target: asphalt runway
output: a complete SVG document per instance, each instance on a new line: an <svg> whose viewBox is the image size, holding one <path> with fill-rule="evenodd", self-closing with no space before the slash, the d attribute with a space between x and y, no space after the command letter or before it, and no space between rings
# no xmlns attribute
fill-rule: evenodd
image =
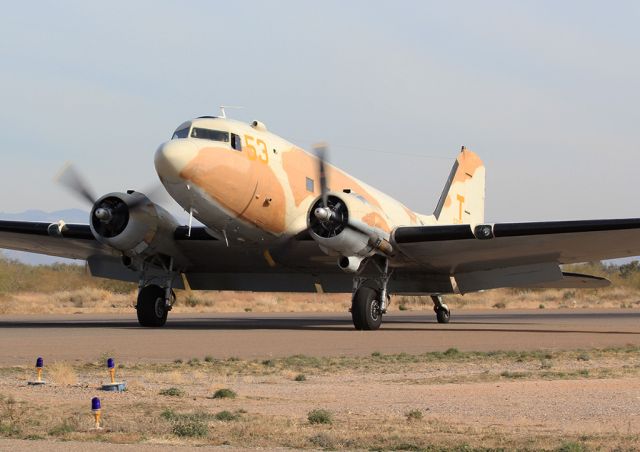
<svg viewBox="0 0 640 452"><path fill-rule="evenodd" d="M0 365L22 365L32 363L38 355L50 362L61 360L82 362L93 361L108 352L122 362L159 362L195 358L213 357L266 358L302 354L314 356L366 355L375 352L416 354L429 351L443 351L451 347L466 351L554 349L586 349L640 344L640 310L513 310L453 311L451 324L438 325L432 312L403 312L386 315L379 331L354 331L349 313L218 314L171 314L166 326L158 329L139 328L133 311L130 315L104 315L92 314L29 316L0 316Z"/></svg>

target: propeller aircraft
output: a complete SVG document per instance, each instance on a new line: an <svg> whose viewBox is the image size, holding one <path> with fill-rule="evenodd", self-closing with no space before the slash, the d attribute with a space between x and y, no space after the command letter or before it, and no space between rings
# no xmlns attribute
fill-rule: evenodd
<svg viewBox="0 0 640 452"><path fill-rule="evenodd" d="M604 278L561 271L564 264L640 255L640 219L628 219L492 224L484 219L485 167L479 156L464 146L457 157L433 213L421 214L327 162L327 145L316 145L313 154L269 131L260 120L247 124L223 116L204 116L181 123L168 141L158 146L153 163L163 188L189 215L189 225L180 224L168 211L151 201L152 195L133 190L109 193L97 198L72 165L64 169L58 181L92 205L88 224L0 221L0 247L86 261L93 276L139 283L136 312L140 326L162 327L176 299L173 289L298 292L340 292L352 294L351 316L356 330L378 330L393 294L430 295L438 323L448 323L451 313L442 296L506 287L531 288L596 288L610 284ZM204 226L192 226L194 217Z"/></svg>

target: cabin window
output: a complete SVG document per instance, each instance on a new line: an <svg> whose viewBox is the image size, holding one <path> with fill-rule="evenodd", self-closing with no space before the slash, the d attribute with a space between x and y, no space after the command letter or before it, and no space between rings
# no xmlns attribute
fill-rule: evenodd
<svg viewBox="0 0 640 452"><path fill-rule="evenodd" d="M191 132L191 137L201 139L229 143L229 132L200 128L194 127Z"/></svg>
<svg viewBox="0 0 640 452"><path fill-rule="evenodd" d="M189 135L189 126L185 127L185 128L175 131L171 139L178 139L187 138Z"/></svg>
<svg viewBox="0 0 640 452"><path fill-rule="evenodd" d="M238 151L241 151L242 149L241 140L239 136L235 134L231 133L231 144L232 148Z"/></svg>
<svg viewBox="0 0 640 452"><path fill-rule="evenodd" d="M306 190L309 192L313 193L314 191L314 180L308 177L306 179Z"/></svg>

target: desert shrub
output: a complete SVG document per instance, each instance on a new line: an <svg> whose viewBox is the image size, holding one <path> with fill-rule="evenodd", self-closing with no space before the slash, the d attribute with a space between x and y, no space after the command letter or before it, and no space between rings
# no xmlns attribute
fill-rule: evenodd
<svg viewBox="0 0 640 452"><path fill-rule="evenodd" d="M322 432L309 438L309 442L315 446L324 449L336 449L336 443L334 439L326 433Z"/></svg>
<svg viewBox="0 0 640 452"><path fill-rule="evenodd" d="M234 421L240 418L240 415L236 413L231 413L230 411L224 410L215 414L214 418L217 420L222 421L228 422L229 421Z"/></svg>
<svg viewBox="0 0 640 452"><path fill-rule="evenodd" d="M497 309L504 309L506 308L506 304L503 302L498 302L494 304L493 307Z"/></svg>
<svg viewBox="0 0 640 452"><path fill-rule="evenodd" d="M423 417L423 412L417 409L413 409L406 413L406 417L408 421L412 421L421 420Z"/></svg>
<svg viewBox="0 0 640 452"><path fill-rule="evenodd" d="M182 397L185 395L185 391L179 388L174 387L170 387L162 390L159 393L159 395L174 397Z"/></svg>
<svg viewBox="0 0 640 452"><path fill-rule="evenodd" d="M208 363L214 362L214 358L212 356L208 355L206 357L205 355L204 361Z"/></svg>
<svg viewBox="0 0 640 452"><path fill-rule="evenodd" d="M445 356L450 356L448 357L455 356L456 356L460 354L459 350L456 348L448 348L444 353Z"/></svg>
<svg viewBox="0 0 640 452"><path fill-rule="evenodd" d="M174 423L172 430L175 435L181 437L203 437L207 436L209 432L208 427L203 421L190 419L188 420L180 420Z"/></svg>
<svg viewBox="0 0 640 452"><path fill-rule="evenodd" d="M226 388L223 388L218 390L213 394L212 398L216 399L221 398L236 398L237 396L236 392L230 389Z"/></svg>
<svg viewBox="0 0 640 452"><path fill-rule="evenodd" d="M322 409L316 409L309 412L307 417L310 424L332 424L333 420L332 415L329 411Z"/></svg>
<svg viewBox="0 0 640 452"><path fill-rule="evenodd" d="M293 379L297 382L301 382L306 381L306 376L303 374L299 374Z"/></svg>
<svg viewBox="0 0 640 452"><path fill-rule="evenodd" d="M579 361L588 361L590 360L590 356L589 354L585 352L580 352L582 353L578 354L577 359Z"/></svg>
<svg viewBox="0 0 640 452"><path fill-rule="evenodd" d="M56 426L49 430L48 434L51 436L63 436L69 433L71 433L75 431L75 430L74 426L70 424L66 419L63 423Z"/></svg>

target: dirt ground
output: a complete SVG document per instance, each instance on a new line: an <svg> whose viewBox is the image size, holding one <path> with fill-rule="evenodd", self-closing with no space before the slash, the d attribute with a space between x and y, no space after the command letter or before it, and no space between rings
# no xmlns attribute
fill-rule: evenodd
<svg viewBox="0 0 640 452"><path fill-rule="evenodd" d="M299 356L266 360L248 360L207 358L185 362L149 365L124 364L116 374L129 384L125 393L105 393L97 388L108 376L100 362L79 365L59 364L47 372L48 385L38 388L25 385L33 376L33 369L24 367L0 368L0 431L5 438L35 440L34 447L44 440L98 441L120 444L229 446L234 447L407 450L483 448L575 450L620 448L633 451L640 442L640 350L636 346L613 349L584 351L465 353L452 349L442 353L384 355L377 353L364 357L315 358ZM104 431L92 431L91 396L102 397ZM330 423L312 423L308 414L317 409L325 410ZM236 398L212 398L214 392L225 387L235 392Z"/></svg>

